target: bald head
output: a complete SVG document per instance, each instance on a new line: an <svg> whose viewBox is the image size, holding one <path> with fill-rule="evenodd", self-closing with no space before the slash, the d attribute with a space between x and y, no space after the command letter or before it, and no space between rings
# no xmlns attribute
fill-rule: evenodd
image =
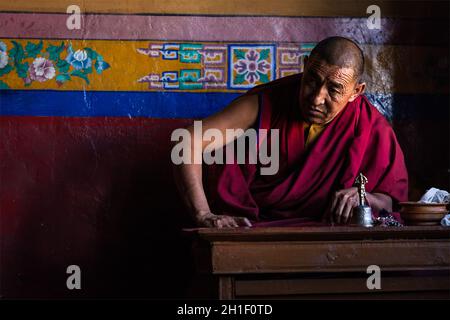
<svg viewBox="0 0 450 320"><path fill-rule="evenodd" d="M336 37L327 38L321 41L315 46L310 55L310 59L315 59L323 61L330 65L347 68L352 68L355 73L355 78L359 80L364 71L364 54L360 47L352 40L342 37Z"/></svg>
<svg viewBox="0 0 450 320"><path fill-rule="evenodd" d="M356 43L348 39L341 37L331 37L322 41L313 49L305 66L301 82L299 97L299 103L301 112L304 120L309 123L319 124L323 125L333 120L335 116L341 112L349 102L353 102L364 92L366 84L360 80L363 73L364 63L363 53Z"/></svg>

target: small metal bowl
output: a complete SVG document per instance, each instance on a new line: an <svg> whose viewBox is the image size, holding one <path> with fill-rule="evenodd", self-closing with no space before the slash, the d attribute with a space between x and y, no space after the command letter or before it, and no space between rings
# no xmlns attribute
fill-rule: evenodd
<svg viewBox="0 0 450 320"><path fill-rule="evenodd" d="M400 214L406 225L415 225L420 226L435 225L439 225L442 219L448 212L447 204L428 203L410 202L401 202L400 205L401 205Z"/></svg>

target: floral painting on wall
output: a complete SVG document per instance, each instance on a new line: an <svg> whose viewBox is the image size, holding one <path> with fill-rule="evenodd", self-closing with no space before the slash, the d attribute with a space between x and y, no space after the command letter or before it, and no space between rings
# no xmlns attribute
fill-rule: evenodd
<svg viewBox="0 0 450 320"><path fill-rule="evenodd" d="M99 53L89 47L79 48L73 48L71 43L63 41L58 45L47 44L44 50L44 43L41 39L39 42L28 41L25 46L16 41L11 41L12 45L10 49L5 42L0 41L0 77L4 76L12 72L16 73L18 77L22 79L25 87L32 86L34 82L38 82L55 81L60 86L76 77L83 79L88 84L90 83L89 76L94 70L99 74L111 67ZM0 89L8 89L9 85L0 78Z"/></svg>

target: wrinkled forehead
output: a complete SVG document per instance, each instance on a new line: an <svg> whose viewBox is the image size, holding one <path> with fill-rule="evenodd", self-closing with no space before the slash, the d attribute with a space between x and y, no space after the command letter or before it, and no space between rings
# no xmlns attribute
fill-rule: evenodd
<svg viewBox="0 0 450 320"><path fill-rule="evenodd" d="M341 66L330 64L324 59L317 58L312 56L308 61L305 67L305 73L315 76L317 76L324 80L328 80L344 84L348 84L352 83L356 81L355 72L354 67Z"/></svg>

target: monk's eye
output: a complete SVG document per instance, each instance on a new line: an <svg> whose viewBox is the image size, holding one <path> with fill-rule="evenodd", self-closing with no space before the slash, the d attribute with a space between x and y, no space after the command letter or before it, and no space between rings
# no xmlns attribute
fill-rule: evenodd
<svg viewBox="0 0 450 320"><path fill-rule="evenodd" d="M330 94L335 95L337 95L341 92L336 88L333 87L329 89Z"/></svg>

